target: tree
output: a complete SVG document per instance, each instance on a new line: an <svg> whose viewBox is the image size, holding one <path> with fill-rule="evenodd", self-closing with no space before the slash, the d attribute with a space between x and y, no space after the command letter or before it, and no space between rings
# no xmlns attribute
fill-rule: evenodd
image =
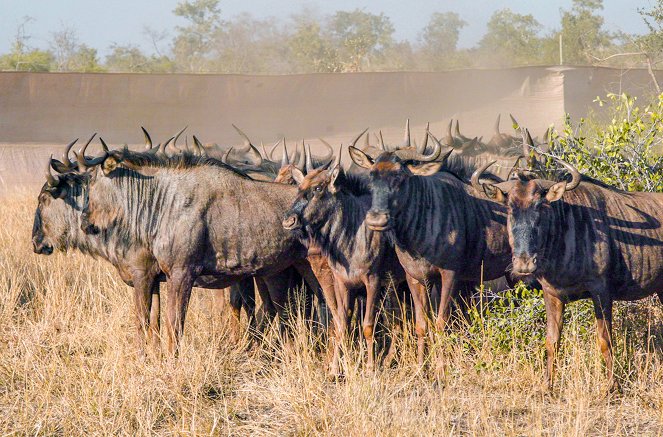
<svg viewBox="0 0 663 437"><path fill-rule="evenodd" d="M604 19L599 13L603 8L603 0L573 0L573 5L571 11L562 11L562 42L564 63L571 64L585 64L590 63L605 50L611 46L614 36L602 29Z"/></svg>
<svg viewBox="0 0 663 437"><path fill-rule="evenodd" d="M150 59L144 55L138 47L131 45L120 45L114 44L110 46L111 52L108 56L107 54L105 65L110 71L119 72L151 72Z"/></svg>
<svg viewBox="0 0 663 437"><path fill-rule="evenodd" d="M287 37L277 27L271 19L265 20L259 20L247 13L242 13L230 21L225 22L223 29L218 30L213 46L214 71L226 73L274 73L287 72L290 67L286 59L288 50L287 43Z"/></svg>
<svg viewBox="0 0 663 437"><path fill-rule="evenodd" d="M488 60L490 64L502 67L507 66L529 64L540 62L540 50L543 43L537 34L540 25L531 14L525 15L512 12L509 8L495 11L487 24L487 32L479 43L479 48L483 57Z"/></svg>
<svg viewBox="0 0 663 437"><path fill-rule="evenodd" d="M338 51L330 37L324 34L320 22L313 17L305 15L298 15L293 18L295 25L295 31L290 37L288 42L289 56L303 72L338 72L342 70L342 66L339 59Z"/></svg>
<svg viewBox="0 0 663 437"><path fill-rule="evenodd" d="M220 15L219 0L185 0L177 5L174 11L175 15L186 20L188 25L182 26L177 26L177 35L174 41L174 47L175 61L179 69L189 72L203 72L208 70L209 64L209 57L213 50L215 39L223 25Z"/></svg>
<svg viewBox="0 0 663 437"><path fill-rule="evenodd" d="M10 53L0 56L0 70L27 71L50 71L51 65L53 61L53 56L51 52L30 48L28 45L29 36L26 30L26 25L34 19L26 16L17 28L15 38Z"/></svg>
<svg viewBox="0 0 663 437"><path fill-rule="evenodd" d="M421 48L426 66L434 70L440 70L448 68L455 63L457 46L461 29L467 25L466 21L462 20L458 14L454 12L446 12L444 13L434 13L429 22L420 35L420 39L423 43Z"/></svg>
<svg viewBox="0 0 663 437"><path fill-rule="evenodd" d="M77 35L75 29L68 27L64 27L59 31L52 33L51 48L55 58L54 67L56 71L71 71L94 72L103 71L102 67L99 63L97 56L97 50L84 44L79 44Z"/></svg>
<svg viewBox="0 0 663 437"><path fill-rule="evenodd" d="M336 41L345 71L361 71L366 68L371 68L371 64L380 58L384 52L393 42L394 27L388 17L383 14L376 15L357 9L351 12L339 11L332 16L330 26L331 32Z"/></svg>

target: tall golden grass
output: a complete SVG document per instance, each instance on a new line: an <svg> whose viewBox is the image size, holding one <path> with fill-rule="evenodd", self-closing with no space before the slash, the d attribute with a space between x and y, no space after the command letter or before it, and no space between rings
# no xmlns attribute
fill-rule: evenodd
<svg viewBox="0 0 663 437"><path fill-rule="evenodd" d="M282 343L274 333L264 344L246 351L246 342L232 343L225 315L213 313L210 291L195 290L188 316L180 358L141 358L135 349L131 293L108 264L76 253L34 256L29 242L36 195L5 198L0 205L0 434L120 435L182 434L282 435L286 434L379 435L654 435L663 434L663 356L642 332L644 341L629 341L618 328L614 340L624 352L617 355L617 371L622 379L622 394L604 395L604 368L592 337L579 332L593 327L587 322L572 322L565 331L555 391L551 395L541 391L543 344L506 350L494 347L490 331L458 329L454 334L434 334L424 370L416 366L416 343L408 332L399 340L399 365L370 372L363 369L359 350L344 356L345 378L334 382L326 375L327 354L318 351L304 323L293 321L293 338ZM660 329L663 312L658 301L649 300L637 306L638 318L646 320L643 331Z"/></svg>

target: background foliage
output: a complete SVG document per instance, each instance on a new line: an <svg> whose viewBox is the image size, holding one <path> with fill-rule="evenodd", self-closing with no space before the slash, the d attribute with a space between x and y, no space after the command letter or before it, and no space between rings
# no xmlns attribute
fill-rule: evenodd
<svg viewBox="0 0 663 437"><path fill-rule="evenodd" d="M10 52L0 55L0 70L51 71L72 71L224 73L284 73L418 70L443 70L453 68L499 67L560 64L559 42L561 37L564 63L568 65L615 65L656 67L663 53L662 20L663 0L657 0L651 8L639 11L650 30L647 35L629 35L607 31L602 14L603 0L573 0L571 8L561 10L559 28L543 34L541 24L531 15L524 15L506 8L495 12L487 22L485 35L474 48L458 48L459 37L471 18L453 12L437 11L423 24L417 41L398 40L394 35L396 29L387 15L370 13L360 9L338 11L330 15L319 15L305 8L287 20L258 19L247 13L231 18L224 15L221 0L182 0L172 12L184 23L171 30L161 31L146 27L145 36L153 47L152 53L144 53L137 45L111 44L104 59L99 56L98 50L78 41L76 29L64 25L60 31L53 32L47 49L31 47L29 27L37 25L29 16L19 25Z"/></svg>

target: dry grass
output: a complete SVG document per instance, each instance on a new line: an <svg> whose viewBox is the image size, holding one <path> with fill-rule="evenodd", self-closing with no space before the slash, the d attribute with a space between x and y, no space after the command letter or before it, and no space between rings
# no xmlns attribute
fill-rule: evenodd
<svg viewBox="0 0 663 437"><path fill-rule="evenodd" d="M629 345L617 358L618 373L624 378L623 394L606 397L602 393L603 368L593 339L577 333L592 326L570 326L565 333L556 395L551 396L539 392L542 372L542 344L524 346L517 343L509 350L494 347L488 332L461 331L456 336L437 335L430 352L431 363L445 362L444 371L438 375L432 363L422 372L416 365L414 341L409 337L400 341L400 365L370 373L363 370L357 357L346 360L347 377L339 383L327 379L324 354L316 353L303 326L296 324L294 339L282 346L272 338L267 345L248 352L231 342L224 316L210 311L210 292L194 291L180 359L139 359L134 346L130 291L107 263L76 254L37 256L31 252L30 237L34 198L18 197L3 201L0 210L0 431L4 434L253 434L412 435L433 434L514 435L663 435L663 362L661 353L648 351L645 340L630 342L617 331L616 340ZM638 316L646 315L655 329L663 321L661 308L654 300L638 306Z"/></svg>

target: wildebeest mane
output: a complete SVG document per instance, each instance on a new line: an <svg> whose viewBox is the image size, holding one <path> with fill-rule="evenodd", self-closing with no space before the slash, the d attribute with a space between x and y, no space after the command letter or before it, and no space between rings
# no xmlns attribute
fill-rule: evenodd
<svg viewBox="0 0 663 437"><path fill-rule="evenodd" d="M155 167L160 168L175 168L180 169L193 168L203 166L210 166L223 168L247 179L252 179L246 173L225 163L215 158L195 155L189 152L185 152L172 156L166 156L142 152L138 152L123 148L124 149L112 151L111 154L121 162L125 162L137 166Z"/></svg>

